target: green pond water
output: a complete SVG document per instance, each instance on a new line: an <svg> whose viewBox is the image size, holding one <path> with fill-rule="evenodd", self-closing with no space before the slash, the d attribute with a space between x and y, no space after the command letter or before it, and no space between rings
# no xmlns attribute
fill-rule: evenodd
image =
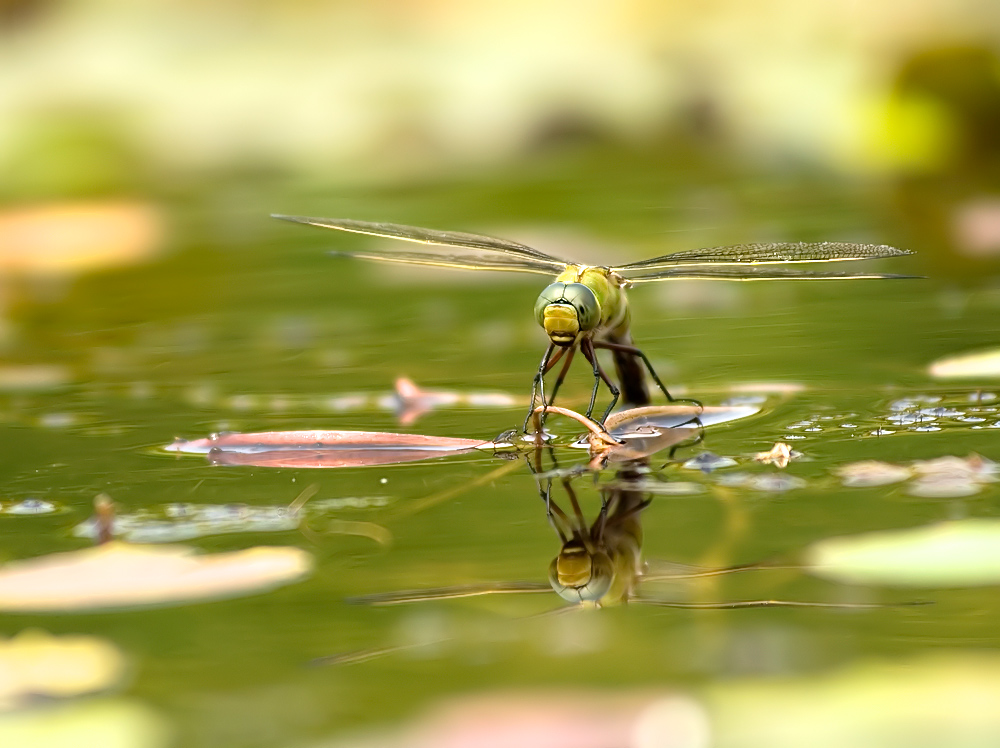
<svg viewBox="0 0 1000 748"><path fill-rule="evenodd" d="M523 464L480 453L407 464L324 470L213 466L200 456L166 454L161 448L176 437L195 438L214 432L321 428L394 431L488 439L521 423L531 378L546 342L530 311L544 278L388 268L328 257L324 250L360 245L365 239L270 221L268 212L347 216L503 235L560 255L598 262L633 260L673 250L746 241L840 239L908 245L909 235L888 211L886 192L807 175L762 178L612 161L542 164L525 175L394 188L323 189L299 185L279 192L222 185L194 200L168 201L171 242L160 258L132 268L100 271L44 288L11 291L7 364L60 366L64 383L0 392L2 505L40 498L58 510L35 515L0 514L3 561L89 546L72 531L92 514L94 495L106 492L123 515L143 511L164 520L173 505L283 507L315 483L304 529L213 534L182 541L207 553L267 545L297 545L315 556L315 569L304 581L241 599L132 611L53 615L0 615L0 632L31 628L105 636L127 653L132 670L118 694L151 707L169 725L178 746L300 746L412 718L445 698L498 691L667 689L696 695L735 679L821 675L860 663L996 648L999 605L994 588L901 590L843 587L796 570L760 571L647 590L666 599L712 601L767 599L883 603L929 600L932 606L853 609L678 610L637 605L536 617L565 603L553 593L476 597L389 607L352 606L345 598L406 589L502 581L545 581L560 541L547 522L534 477ZM810 543L827 537L997 514L993 485L965 498L920 498L901 485L844 488L833 470L865 458L898 463L976 452L996 460L999 415L989 381L933 382L925 369L935 358L994 343L1000 296L989 289L931 277L926 280L735 284L650 284L631 291L635 336L668 385L711 406L765 391L758 414L707 429L702 443L651 458L660 480L694 484L689 493L657 494L642 515L644 557L712 567L798 556ZM429 390L508 393L513 407L439 407L405 427L378 401L402 374ZM926 274L942 264L942 251L880 264L880 271ZM583 361L570 374L562 404L584 407L591 382ZM783 470L750 458L783 440L804 455ZM721 478L743 472L801 479L784 492ZM680 465L704 451L735 458L740 464L707 474ZM393 647L401 650L353 664L312 666L316 657ZM573 482L588 521L597 517L601 499L591 476ZM340 532L335 521L371 523L385 529L377 538ZM554 419L550 425L564 437L579 432L576 424ZM943 415L908 418L922 408L944 408ZM561 462L583 461L582 453L563 451Z"/></svg>

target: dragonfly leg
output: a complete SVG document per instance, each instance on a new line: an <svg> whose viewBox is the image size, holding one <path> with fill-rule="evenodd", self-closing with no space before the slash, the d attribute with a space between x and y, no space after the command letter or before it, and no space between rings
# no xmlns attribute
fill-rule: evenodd
<svg viewBox="0 0 1000 748"><path fill-rule="evenodd" d="M658 376L649 360L642 350L634 346L606 341L594 341L594 347L627 353L637 356L642 360L648 371L654 381L669 401L674 403L675 399L669 392Z"/></svg>
<svg viewBox="0 0 1000 748"><path fill-rule="evenodd" d="M592 339L583 339L580 344L583 355L592 364L595 381L586 417L591 419L600 382L603 381L608 387L612 395L612 399L600 421L602 425L617 403L620 395L620 391L605 373L598 360Z"/></svg>
<svg viewBox="0 0 1000 748"><path fill-rule="evenodd" d="M531 398L528 411L523 426L522 431L527 433L528 429L528 424L534 411L536 401L540 395L542 404L546 404L544 392L544 375L548 371L553 352L556 347L555 344L550 342L543 356L535 376L533 380ZM561 350L554 359L557 360L562 354Z"/></svg>
<svg viewBox="0 0 1000 748"><path fill-rule="evenodd" d="M548 403L550 405L554 403L557 393L565 378L576 351L576 346L570 348L562 367L554 383ZM559 359L555 358L552 363Z"/></svg>

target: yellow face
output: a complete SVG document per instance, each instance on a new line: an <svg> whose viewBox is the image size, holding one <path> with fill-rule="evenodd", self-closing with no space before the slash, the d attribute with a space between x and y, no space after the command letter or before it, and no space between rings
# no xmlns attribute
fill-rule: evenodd
<svg viewBox="0 0 1000 748"><path fill-rule="evenodd" d="M597 327L601 318L601 307L595 294L590 288L580 283L555 282L544 289L537 299L535 306L535 315L538 322L545 330L552 342L561 346L570 346L576 341L579 334L591 331Z"/></svg>

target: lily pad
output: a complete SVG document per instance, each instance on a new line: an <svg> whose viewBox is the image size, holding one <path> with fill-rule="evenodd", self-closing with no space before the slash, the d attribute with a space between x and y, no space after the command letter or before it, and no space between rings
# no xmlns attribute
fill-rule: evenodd
<svg viewBox="0 0 1000 748"><path fill-rule="evenodd" d="M231 553L201 554L186 546L145 546L111 542L97 547L11 562L0 567L0 612L85 611L184 604L197 601L236 597L276 588L300 579L311 571L313 558L304 550L292 547L257 547Z"/></svg>
<svg viewBox="0 0 1000 748"><path fill-rule="evenodd" d="M55 698L67 698L102 691L118 683L125 673L125 658L115 646L106 640L84 635L54 636L39 630L27 630L9 639L0 639L0 712L8 711L28 705L40 697Z"/></svg>
<svg viewBox="0 0 1000 748"><path fill-rule="evenodd" d="M1000 349L996 348L941 358L929 365L929 374L933 377L939 379L984 378L991 378L1000 377Z"/></svg>
<svg viewBox="0 0 1000 748"><path fill-rule="evenodd" d="M843 465L836 469L835 473L840 477L844 486L851 487L872 487L892 484L907 480L912 474L911 468L873 460L867 460Z"/></svg>
<svg viewBox="0 0 1000 748"><path fill-rule="evenodd" d="M968 587L1000 584L1000 520L986 519L968 519L902 530L893 530L826 539L813 544L806 552L805 562L812 574L835 581L853 584L911 587Z"/></svg>

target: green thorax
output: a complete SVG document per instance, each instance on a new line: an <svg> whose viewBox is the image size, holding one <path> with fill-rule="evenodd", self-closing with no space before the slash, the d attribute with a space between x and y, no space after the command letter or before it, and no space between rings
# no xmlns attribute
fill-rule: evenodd
<svg viewBox="0 0 1000 748"><path fill-rule="evenodd" d="M582 265L570 265L556 278L556 282L571 283L580 283L588 287L595 295L601 307L601 320L596 332L600 334L608 334L615 338L628 331L630 317L627 299L623 287L624 281L605 267L597 267Z"/></svg>

